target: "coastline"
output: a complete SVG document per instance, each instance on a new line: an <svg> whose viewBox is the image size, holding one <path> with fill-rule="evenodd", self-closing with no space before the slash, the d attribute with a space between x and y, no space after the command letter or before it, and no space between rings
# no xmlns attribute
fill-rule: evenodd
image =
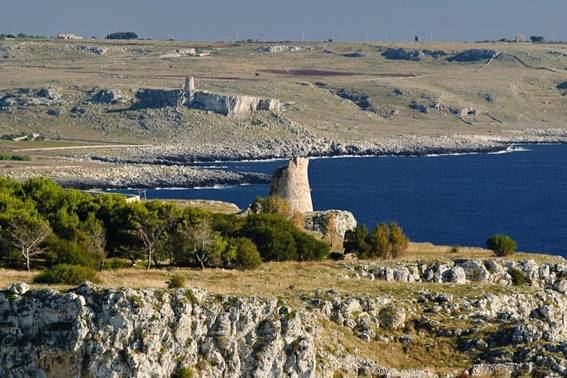
<svg viewBox="0 0 567 378"><path fill-rule="evenodd" d="M34 177L47 177L67 187L81 189L173 188L178 187L190 188L269 183L270 176L254 172L238 172L219 167L199 165L241 162L262 162L284 160L294 156L305 156L312 159L371 157L429 157L456 156L472 154L498 154L516 152L517 145L558 144L567 144L567 132L560 130L535 130L511 136L489 136L483 135L461 136L457 135L431 136L399 136L354 143L344 143L322 139L307 138L301 141L272 140L267 143L235 145L206 144L194 145L131 146L118 150L100 150L58 155L63 161L77 163L69 167L59 164L46 168L37 169L33 163L21 168L5 169L4 176L22 180Z"/></svg>

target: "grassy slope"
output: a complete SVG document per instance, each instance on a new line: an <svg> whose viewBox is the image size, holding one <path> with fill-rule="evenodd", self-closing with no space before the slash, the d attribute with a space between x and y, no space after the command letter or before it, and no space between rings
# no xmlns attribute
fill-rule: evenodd
<svg viewBox="0 0 567 378"><path fill-rule="evenodd" d="M131 89L142 87L179 87L185 75L196 75L198 88L221 92L275 97L289 103L285 114L320 135L346 140L359 140L377 136L405 134L494 133L510 129L535 128L565 128L567 99L554 87L567 79L567 74L529 68L510 58L502 59L481 70L482 63L447 63L443 61L407 62L386 60L379 55L377 46L366 44L330 44L335 54L321 52L322 44L311 44L315 49L293 53L269 54L255 52L260 43L235 46L229 44L203 45L216 50L212 56L200 58L190 57L163 59L159 55L176 48L200 45L188 42L159 42L141 41L132 43L85 41L81 45L101 45L110 49L106 56L99 56L74 50L72 42L38 41L33 42L1 42L13 48L14 57L0 62L0 89L27 87L59 86L76 101L94 87L105 87ZM66 114L56 118L45 115L44 111L15 112L11 114L0 114L0 131L41 131L51 136L60 135L66 137L127 142L176 142L180 136L188 141L214 140L227 121L188 111L175 130L137 127L135 122L116 114L101 114L98 120L73 119ZM550 51L567 52L565 45L497 44L466 44L428 43L419 45L403 44L382 46L418 47L456 52L471 48L489 48L519 57L530 65L552 67L562 71L567 65L567 57L552 55ZM477 118L479 125L469 126L447 112L424 115L407 107L412 100L425 103L438 101L444 105L458 107L473 106L505 122L501 124L483 116ZM397 116L389 118L361 110L355 105L315 86L314 82L322 82L332 89L349 88L368 95L378 111L400 110ZM300 76L263 72L267 70L320 69L356 73L355 76ZM345 58L339 53L361 49L368 55L363 58ZM255 128L240 129L243 138L246 134L280 133ZM402 90L406 95L394 96L393 89ZM145 55L134 51L141 48L149 50ZM487 93L495 99L490 103L485 100ZM388 77L406 74L412 74L416 77ZM235 124L242 126L250 123L242 121ZM218 136L221 142L227 134Z"/></svg>

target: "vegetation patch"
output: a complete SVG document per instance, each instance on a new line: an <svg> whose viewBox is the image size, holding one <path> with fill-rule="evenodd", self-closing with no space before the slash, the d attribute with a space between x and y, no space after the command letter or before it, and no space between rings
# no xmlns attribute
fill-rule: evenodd
<svg viewBox="0 0 567 378"><path fill-rule="evenodd" d="M59 264L43 271L33 279L35 283L59 284L72 285L77 285L87 281L95 282L100 282L95 269L79 265Z"/></svg>

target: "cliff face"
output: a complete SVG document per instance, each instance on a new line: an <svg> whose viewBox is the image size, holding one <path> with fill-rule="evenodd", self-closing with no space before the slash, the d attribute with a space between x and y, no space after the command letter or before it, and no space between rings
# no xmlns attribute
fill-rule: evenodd
<svg viewBox="0 0 567 378"><path fill-rule="evenodd" d="M294 291L290 285L282 295L295 303L293 308L274 298L216 296L200 289L105 289L86 284L65 292L50 290L30 290L26 284L14 284L7 290L0 290L0 377L86 377L90 378L123 377L172 377L179 368L187 368L196 377L348 377L365 376L396 377L456 377L465 372L471 377L512 376L567 377L567 266L565 262L541 263L529 261L460 259L452 262L420 263L342 263L334 265L333 283L343 289ZM527 280L523 286L512 286L512 269L517 269ZM324 271L330 264L319 266L317 286L325 286ZM460 268L465 272L462 280L451 279Z"/></svg>
<svg viewBox="0 0 567 378"><path fill-rule="evenodd" d="M171 377L179 367L198 367L200 377L239 377L243 376L274 377L286 376L315 377L315 347L310 317L298 316L285 307L278 306L277 301L254 298L216 298L198 290L161 291L157 290L108 290L94 291L91 287L85 285L66 293L43 290L19 294L6 292L0 293L0 312L2 316L0 332L0 377Z"/></svg>
<svg viewBox="0 0 567 378"><path fill-rule="evenodd" d="M278 196L288 201L290 207L293 212L298 212L303 214L308 213L313 211L313 207L308 176L308 159L299 157L295 157L289 161L287 166L277 169L273 174L270 192L270 195Z"/></svg>

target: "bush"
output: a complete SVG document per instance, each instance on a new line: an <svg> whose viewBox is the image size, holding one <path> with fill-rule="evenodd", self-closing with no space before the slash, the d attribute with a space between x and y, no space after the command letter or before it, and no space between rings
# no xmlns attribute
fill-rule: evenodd
<svg viewBox="0 0 567 378"><path fill-rule="evenodd" d="M496 255L500 257L512 255L516 251L517 243L510 237L506 235L496 234L487 240L486 243L488 249L492 250Z"/></svg>
<svg viewBox="0 0 567 378"><path fill-rule="evenodd" d="M73 285L77 285L87 281L96 282L100 282L97 276L97 272L92 268L78 265L60 264L43 271L38 275L34 277L34 283L60 284Z"/></svg>
<svg viewBox="0 0 567 378"><path fill-rule="evenodd" d="M337 252L331 252L329 256L330 259L334 261L341 261L345 259L345 255L343 253Z"/></svg>
<svg viewBox="0 0 567 378"><path fill-rule="evenodd" d="M47 250L45 257L45 264L49 267L61 264L74 265L78 265L90 267L95 267L95 261L88 251L76 242L54 237L50 237L46 242Z"/></svg>
<svg viewBox="0 0 567 378"><path fill-rule="evenodd" d="M259 251L254 243L250 239L246 238L239 238L234 241L234 243L236 246L236 258L234 264L236 269L243 270L253 270L259 267L262 263L262 259Z"/></svg>
<svg viewBox="0 0 567 378"><path fill-rule="evenodd" d="M512 278L513 285L520 286L524 285L529 282L528 281L526 277L521 270L520 270L516 268L512 268L509 273Z"/></svg>
<svg viewBox="0 0 567 378"><path fill-rule="evenodd" d="M298 261L317 261L325 259L329 255L330 251L330 246L326 243L322 241L318 240L314 237L306 233L302 232L296 232L294 235L298 257L297 258Z"/></svg>
<svg viewBox="0 0 567 378"><path fill-rule="evenodd" d="M249 215L242 230L241 235L252 240L257 247L264 261L280 261L297 260L297 247L293 235L294 225L277 214L260 214L258 215Z"/></svg>
<svg viewBox="0 0 567 378"><path fill-rule="evenodd" d="M180 273L176 273L171 276L169 281L168 284L168 288L171 289L184 288L186 285L186 276Z"/></svg>
<svg viewBox="0 0 567 378"><path fill-rule="evenodd" d="M10 154L0 153L0 160L4 160L21 161L30 161L31 159L31 157L26 155L20 155Z"/></svg>
<svg viewBox="0 0 567 378"><path fill-rule="evenodd" d="M344 253L355 253L359 256L364 258L368 257L370 251L370 247L367 242L368 236L368 230L366 226L367 225L359 224L352 230L350 230L345 233L344 248Z"/></svg>
<svg viewBox="0 0 567 378"><path fill-rule="evenodd" d="M116 32L108 35L104 38L111 40L128 40L137 39L138 37L139 36L135 33L131 32Z"/></svg>
<svg viewBox="0 0 567 378"><path fill-rule="evenodd" d="M267 214L278 214L282 216L287 219L291 219L294 215L291 209L288 201L281 197L277 196L269 196L267 197L257 197L251 205L251 209L256 213Z"/></svg>
<svg viewBox="0 0 567 378"><path fill-rule="evenodd" d="M456 254L460 252L460 248L457 246L453 246L449 249L449 253Z"/></svg>
<svg viewBox="0 0 567 378"><path fill-rule="evenodd" d="M126 259L120 258L109 258L104 260L102 264L102 270L110 270L125 269L132 268L133 266L131 261Z"/></svg>
<svg viewBox="0 0 567 378"><path fill-rule="evenodd" d="M194 370L190 367L179 367L175 372L173 378L193 378L194 376Z"/></svg>
<svg viewBox="0 0 567 378"><path fill-rule="evenodd" d="M368 233L368 228L364 225L358 225L354 230L346 232L344 244L345 253L356 253L358 257L362 259L373 258L379 258L384 259L401 257L406 251L409 245L409 240L403 232L402 228L395 222L390 224L378 224L371 234Z"/></svg>

